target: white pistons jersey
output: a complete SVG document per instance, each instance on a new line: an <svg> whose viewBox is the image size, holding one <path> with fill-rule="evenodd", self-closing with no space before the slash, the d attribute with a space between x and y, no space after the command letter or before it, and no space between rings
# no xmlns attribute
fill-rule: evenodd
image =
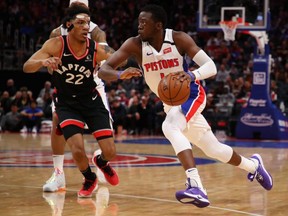
<svg viewBox="0 0 288 216"><path fill-rule="evenodd" d="M187 72L188 70L187 64L183 57L178 51L173 39L172 33L172 29L165 29L165 37L160 51L158 52L147 42L142 42L142 66L144 73L145 80L147 84L154 93L158 96L158 85L161 79L162 78L170 73L174 72L183 71ZM206 97L205 92L199 81L195 81L190 83L190 95L187 101L180 105L182 111L186 118L187 122L197 113L201 113L205 106ZM172 107L164 103L164 110L167 114Z"/></svg>
<svg viewBox="0 0 288 216"><path fill-rule="evenodd" d="M170 73L175 72L182 71L184 70L183 66L184 58L180 54L175 46L172 34L172 29L165 29L165 36L163 44L159 52L154 49L148 42L142 42L142 67L144 71L144 75L146 83L155 94L159 94L157 89L159 83L162 78Z"/></svg>

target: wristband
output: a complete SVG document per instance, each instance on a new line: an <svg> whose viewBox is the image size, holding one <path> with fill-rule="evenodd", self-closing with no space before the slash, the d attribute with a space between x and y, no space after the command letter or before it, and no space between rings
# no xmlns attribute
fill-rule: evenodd
<svg viewBox="0 0 288 216"><path fill-rule="evenodd" d="M124 71L118 71L117 76L118 79L120 79L120 77L123 72Z"/></svg>
<svg viewBox="0 0 288 216"><path fill-rule="evenodd" d="M191 77L191 82L194 81L195 81L196 77L194 74L194 73L188 71L188 73L187 71L188 75Z"/></svg>

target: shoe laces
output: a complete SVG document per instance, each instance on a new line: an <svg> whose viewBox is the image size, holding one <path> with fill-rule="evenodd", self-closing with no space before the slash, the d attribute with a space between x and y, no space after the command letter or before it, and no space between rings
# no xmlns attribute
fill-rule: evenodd
<svg viewBox="0 0 288 216"><path fill-rule="evenodd" d="M110 165L107 164L107 165L101 168L102 170L110 176L113 176L114 174L113 170L111 169Z"/></svg>
<svg viewBox="0 0 288 216"><path fill-rule="evenodd" d="M259 182L263 182L264 179L262 175L258 172L257 172L256 176L256 180Z"/></svg>

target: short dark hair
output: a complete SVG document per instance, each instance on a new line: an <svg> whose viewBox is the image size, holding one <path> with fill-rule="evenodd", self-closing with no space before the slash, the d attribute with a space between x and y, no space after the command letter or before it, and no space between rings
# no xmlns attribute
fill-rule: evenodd
<svg viewBox="0 0 288 216"><path fill-rule="evenodd" d="M77 4L71 4L70 7L68 7L66 11L66 15L62 21L62 23L65 29L66 27L67 29L66 22L70 21L75 18L76 15L79 14L83 13L88 15L89 16L91 15L89 10L90 9L85 6L86 5Z"/></svg>
<svg viewBox="0 0 288 216"><path fill-rule="evenodd" d="M68 8L66 12L67 16L71 19L74 19L77 14L85 13L86 14L90 16L90 13L89 8L86 7L86 6L78 4L73 4L69 7Z"/></svg>
<svg viewBox="0 0 288 216"><path fill-rule="evenodd" d="M161 6L153 4L150 4L146 6L141 9L141 12L150 12L152 15L152 19L157 22L161 22L162 23L164 28L166 27L167 21L167 14L165 10Z"/></svg>

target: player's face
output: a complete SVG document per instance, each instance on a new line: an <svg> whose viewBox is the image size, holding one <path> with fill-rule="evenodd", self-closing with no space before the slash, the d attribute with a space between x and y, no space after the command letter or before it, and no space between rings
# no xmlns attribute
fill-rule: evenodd
<svg viewBox="0 0 288 216"><path fill-rule="evenodd" d="M138 21L138 34L139 34L142 41L148 41L152 39L153 39L157 30L155 21L152 18L152 14L149 12L142 12L139 14Z"/></svg>
<svg viewBox="0 0 288 216"><path fill-rule="evenodd" d="M74 25L74 30L79 36L80 40L82 40L86 41L86 37L87 38L90 26L90 17L86 14L77 14L74 20L72 20L72 24Z"/></svg>

